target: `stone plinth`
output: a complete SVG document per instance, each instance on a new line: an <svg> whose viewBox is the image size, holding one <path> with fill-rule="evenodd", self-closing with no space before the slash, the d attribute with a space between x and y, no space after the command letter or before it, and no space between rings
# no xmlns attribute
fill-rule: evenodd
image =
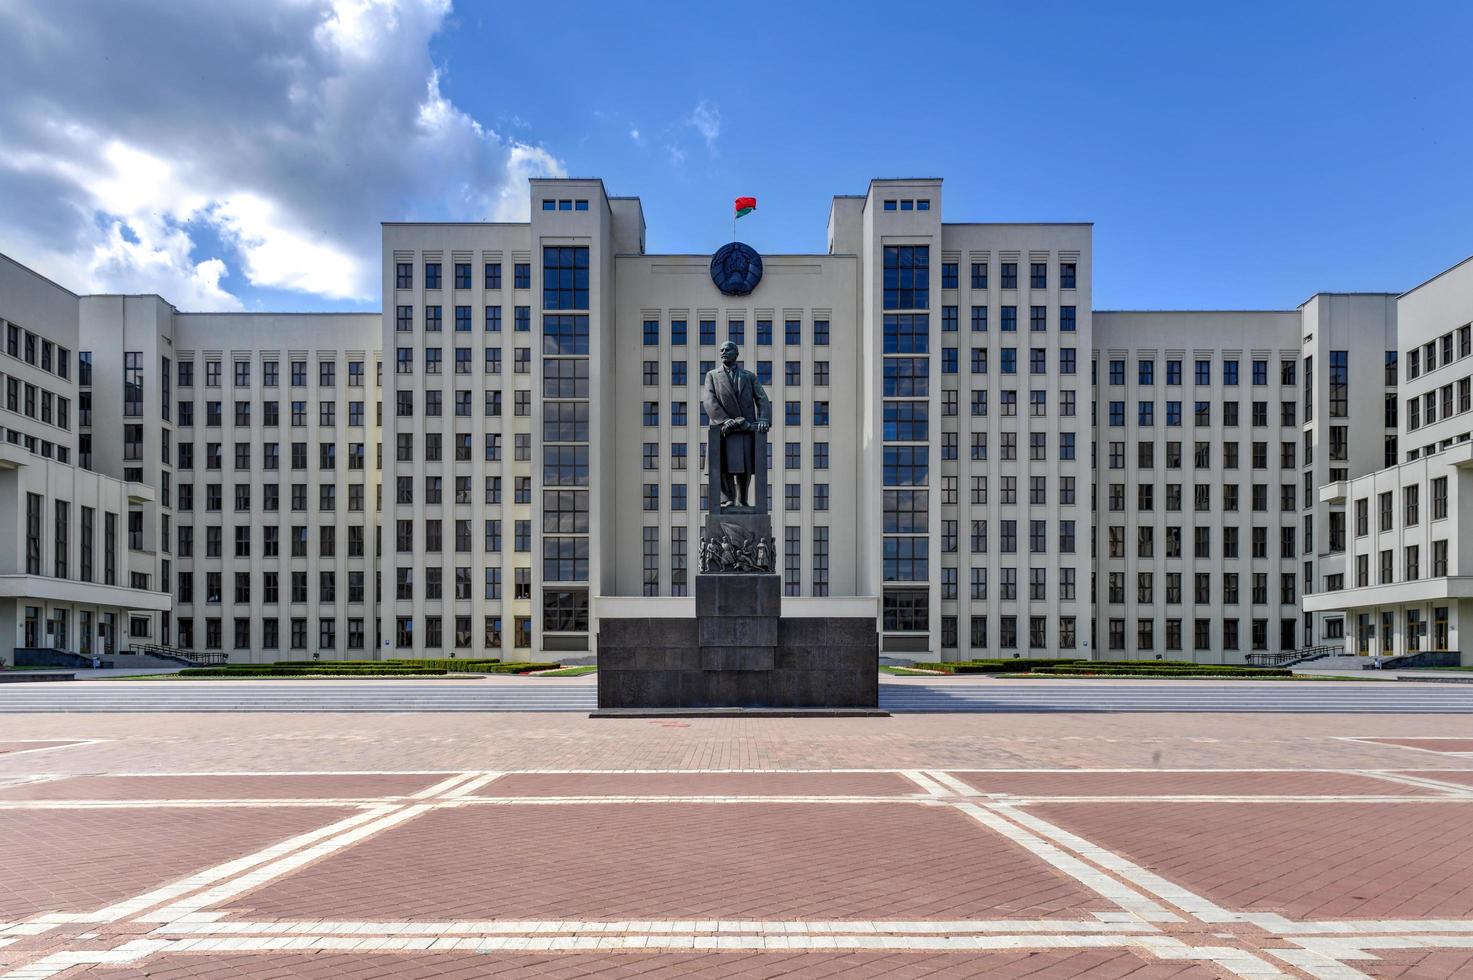
<svg viewBox="0 0 1473 980"><path fill-rule="evenodd" d="M701 574L696 579L695 618L600 616L597 642L600 710L659 709L877 709L879 638L873 616L781 617L781 579L777 574Z"/></svg>

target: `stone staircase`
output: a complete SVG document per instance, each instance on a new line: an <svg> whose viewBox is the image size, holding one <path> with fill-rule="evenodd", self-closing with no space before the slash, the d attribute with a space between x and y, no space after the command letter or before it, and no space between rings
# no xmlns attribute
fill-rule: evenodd
<svg viewBox="0 0 1473 980"><path fill-rule="evenodd" d="M149 654L129 651L110 655L107 659L112 662L113 667L125 669L151 669L176 670L181 668L185 665L176 660L162 658Z"/></svg>
<svg viewBox="0 0 1473 980"><path fill-rule="evenodd" d="M1364 670L1373 668L1373 658L1350 655L1338 655L1318 658L1312 661L1296 665L1301 670L1322 670L1333 671Z"/></svg>

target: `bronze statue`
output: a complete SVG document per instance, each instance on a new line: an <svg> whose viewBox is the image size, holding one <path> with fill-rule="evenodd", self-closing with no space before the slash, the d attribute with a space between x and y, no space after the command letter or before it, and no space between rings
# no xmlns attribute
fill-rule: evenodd
<svg viewBox="0 0 1473 980"><path fill-rule="evenodd" d="M708 372L704 381L703 404L713 426L719 426L722 434L720 461L721 508L751 506L749 494L752 477L757 470L756 454L762 442L754 434L765 433L771 426L771 402L754 373L737 367L739 352L736 344L729 341L722 345L719 352L722 365ZM708 465L717 465L713 459Z"/></svg>

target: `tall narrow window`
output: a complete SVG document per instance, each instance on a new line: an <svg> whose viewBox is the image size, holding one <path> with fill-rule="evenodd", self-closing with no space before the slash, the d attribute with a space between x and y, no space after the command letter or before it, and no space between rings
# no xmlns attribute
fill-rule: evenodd
<svg viewBox="0 0 1473 980"><path fill-rule="evenodd" d="M26 572L30 575L41 575L41 548L43 499L41 495L28 493L26 499Z"/></svg>
<svg viewBox="0 0 1473 980"><path fill-rule="evenodd" d="M68 538L69 506L67 502L57 500L54 505L55 526L54 574L56 578L65 579L68 575Z"/></svg>

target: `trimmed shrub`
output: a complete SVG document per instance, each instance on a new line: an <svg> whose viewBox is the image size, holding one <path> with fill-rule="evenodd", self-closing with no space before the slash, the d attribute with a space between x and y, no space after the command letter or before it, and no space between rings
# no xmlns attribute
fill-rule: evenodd
<svg viewBox="0 0 1473 980"><path fill-rule="evenodd" d="M1292 677L1293 671L1282 668L1252 668L1223 665L1196 665L1176 667L1160 667L1145 665L1120 666L1105 664L1080 663L1047 668L1035 673L1053 676L1133 676L1166 678L1177 677L1236 677L1243 678Z"/></svg>
<svg viewBox="0 0 1473 980"><path fill-rule="evenodd" d="M186 668L178 672L178 676L203 678L214 677L230 678L251 677L302 677L323 676L346 677L390 676L444 676L448 671L429 668L407 667L397 667L390 665L381 665L343 669L330 667L312 668L277 667L268 665L227 668Z"/></svg>

